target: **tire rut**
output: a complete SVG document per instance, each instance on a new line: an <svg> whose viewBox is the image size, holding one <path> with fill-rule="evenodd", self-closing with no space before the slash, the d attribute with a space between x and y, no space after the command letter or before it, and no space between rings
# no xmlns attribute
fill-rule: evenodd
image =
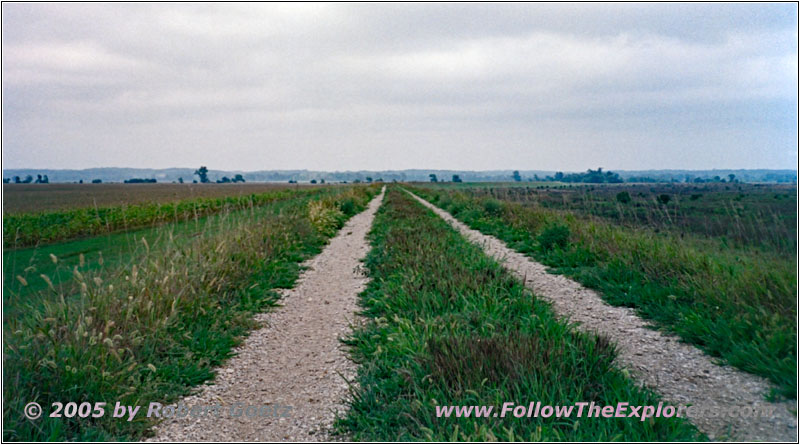
<svg viewBox="0 0 800 445"><path fill-rule="evenodd" d="M407 191L413 197L440 216L471 241L479 245L525 283L535 294L548 300L557 313L579 323L579 329L605 335L618 345L620 364L638 381L660 393L666 401L676 404L691 404L719 414L731 407L774 408L773 416L735 418L716 416L690 417L690 421L713 440L771 441L797 441L797 401L771 403L766 401L765 396L772 386L767 380L726 365L721 365L697 348L681 341L677 336L653 329L651 325L637 315L633 309L612 306L604 302L599 294L566 277L548 273L545 266L509 248L500 240L469 228L442 209Z"/></svg>
<svg viewBox="0 0 800 445"><path fill-rule="evenodd" d="M360 266L369 249L366 237L384 195L385 187L363 212L351 218L319 255L306 262L307 269L302 273L293 289L283 291L282 306L271 312L259 314L256 318L264 327L251 332L232 358L219 370L213 383L202 386L197 394L184 398L179 404L187 407L220 406L216 413L176 416L166 420L154 428L156 435L150 441L330 441L330 429L336 416L341 415L346 408L350 382L356 375L356 365L349 359L340 339L348 335L360 309L356 298L368 281L361 272ZM247 411L246 406L258 407Z"/></svg>

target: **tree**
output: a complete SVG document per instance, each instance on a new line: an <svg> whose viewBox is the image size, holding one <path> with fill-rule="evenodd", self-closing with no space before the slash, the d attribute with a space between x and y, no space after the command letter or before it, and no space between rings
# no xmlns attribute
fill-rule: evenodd
<svg viewBox="0 0 800 445"><path fill-rule="evenodd" d="M671 196L667 194L660 194L657 198L658 202L665 205L671 200Z"/></svg>
<svg viewBox="0 0 800 445"><path fill-rule="evenodd" d="M246 182L242 175L240 174L236 174L233 180L234 183L241 182L243 183Z"/></svg>
<svg viewBox="0 0 800 445"><path fill-rule="evenodd" d="M626 204L631 202L631 198L630 194L626 191L621 191L623 192L619 192L616 196L616 200L622 204Z"/></svg>
<svg viewBox="0 0 800 445"><path fill-rule="evenodd" d="M434 183L438 182L437 177L435 174L429 174L430 182L434 182Z"/></svg>
<svg viewBox="0 0 800 445"><path fill-rule="evenodd" d="M33 182L33 177L31 175L27 175L25 179L21 182L27 184Z"/></svg>
<svg viewBox="0 0 800 445"><path fill-rule="evenodd" d="M201 183L206 183L210 182L208 178L208 170L206 166L202 166L193 173L198 176L200 180Z"/></svg>
<svg viewBox="0 0 800 445"><path fill-rule="evenodd" d="M182 184L184 183L183 178L181 177L179 177L178 180L179 183Z"/></svg>
<svg viewBox="0 0 800 445"><path fill-rule="evenodd" d="M100 179L94 179L90 182L93 184L98 184L102 183L102 180Z"/></svg>
<svg viewBox="0 0 800 445"><path fill-rule="evenodd" d="M43 183L43 179L41 174L38 174L36 179L35 182L37 184Z"/></svg>
<svg viewBox="0 0 800 445"><path fill-rule="evenodd" d="M372 177L366 177L365 180L366 183L372 183L373 180Z"/></svg>
<svg viewBox="0 0 800 445"><path fill-rule="evenodd" d="M461 183L462 181L459 175L453 175L452 178L452 182L457 183Z"/></svg>
<svg viewBox="0 0 800 445"><path fill-rule="evenodd" d="M316 184L317 182L317 180L315 179L313 179L309 182L312 184Z"/></svg>
<svg viewBox="0 0 800 445"><path fill-rule="evenodd" d="M18 184L21 183L21 178L18 176L14 176L13 181L14 179L14 183Z"/></svg>
<svg viewBox="0 0 800 445"><path fill-rule="evenodd" d="M521 181L521 177L519 171L515 170L512 175L513 178L515 182L519 182Z"/></svg>
<svg viewBox="0 0 800 445"><path fill-rule="evenodd" d="M215 181L218 183L230 183L231 181L231 179L226 176L223 176L223 178L219 180Z"/></svg>
<svg viewBox="0 0 800 445"><path fill-rule="evenodd" d="M730 174L728 175L729 179L729 182L733 183L735 179L735 174Z"/></svg>

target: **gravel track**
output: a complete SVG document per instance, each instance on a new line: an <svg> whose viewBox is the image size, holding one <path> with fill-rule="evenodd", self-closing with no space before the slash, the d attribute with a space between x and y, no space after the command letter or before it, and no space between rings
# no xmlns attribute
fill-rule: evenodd
<svg viewBox="0 0 800 445"><path fill-rule="evenodd" d="M717 364L715 360L696 348L680 341L678 337L656 330L629 308L610 306L595 292L563 276L548 273L545 266L509 248L500 240L471 229L444 211L410 192L413 197L432 210L473 242L482 246L487 253L503 263L506 268L525 281L526 286L540 296L551 302L556 312L579 324L580 329L605 335L618 345L620 365L641 383L656 390L669 402L676 404L691 404L719 412L722 407L742 406L775 408L771 417L729 418L703 416L691 418L692 423L712 439L750 441L786 441L797 442L797 401L774 403L765 402L765 395L772 386L767 380L738 370L730 366Z"/></svg>
<svg viewBox="0 0 800 445"><path fill-rule="evenodd" d="M304 264L308 267L301 275L294 289L283 291L282 306L273 312L258 314L256 318L264 327L252 332L224 367L220 368L213 384L204 385L197 394L185 398L181 403L189 409L194 407L220 405L219 415L174 416L154 428L156 435L151 441L330 441L330 428L336 416L342 414L347 405L349 382L355 377L356 365L349 360L340 339L348 335L357 319L357 296L364 288L367 281L360 266L369 249L366 237L384 194L383 190L369 205L367 210L351 218L319 255ZM249 405L274 407L259 413L254 409L249 417L243 408Z"/></svg>

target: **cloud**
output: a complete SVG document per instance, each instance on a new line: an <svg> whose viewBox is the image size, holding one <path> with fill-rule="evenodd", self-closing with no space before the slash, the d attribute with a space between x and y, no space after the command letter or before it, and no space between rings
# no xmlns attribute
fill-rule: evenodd
<svg viewBox="0 0 800 445"><path fill-rule="evenodd" d="M602 165L608 168L790 167L796 163L797 51L796 7L773 4L205 4L8 4L3 7L3 151L7 167L190 166L201 163L232 169L303 168L317 169L432 168L529 168L576 170Z"/></svg>

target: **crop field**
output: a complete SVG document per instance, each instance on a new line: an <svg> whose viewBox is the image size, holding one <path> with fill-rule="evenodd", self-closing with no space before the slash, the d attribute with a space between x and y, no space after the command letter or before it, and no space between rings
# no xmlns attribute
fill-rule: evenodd
<svg viewBox="0 0 800 445"><path fill-rule="evenodd" d="M163 183L123 184L117 183L83 184L55 183L47 184L3 184L3 214L34 213L46 211L116 206L127 206L148 203L165 203L198 198L214 198L244 196L286 189L304 188L304 185L292 184L257 183L195 184L190 183L182 184Z"/></svg>
<svg viewBox="0 0 800 445"><path fill-rule="evenodd" d="M344 377L334 360L316 361L325 351L315 337L324 332L341 348L342 360L351 363L345 408L330 418L330 435L318 436L320 411L341 402L344 393L308 395L289 385L278 394L263 395L272 401L293 400L299 423L314 419L300 438L370 441L699 441L714 439L701 425L682 417L640 419L532 417L443 417L436 414L439 406L502 406L505 402L537 400L560 406L589 401L608 406L623 401L639 407L669 403L657 386L644 385L621 358L621 346L601 332L586 330L557 312L553 300L415 199L410 191L474 229L503 241L508 247L549 268L545 276L564 275L593 290L609 305L633 308L638 317L748 375L764 377L771 389L757 395L759 402L796 400L797 358L796 187L783 185L731 184L564 185L556 183L412 184L298 187L269 185L135 185L27 186L12 193L27 193L38 204L4 209L3 295L4 437L5 441L178 439L192 441L230 436L164 435L158 419L140 416L129 422L106 417L25 417L23 408L32 400L44 407L63 401L118 402L133 406L181 403L188 396L234 400L255 397L225 382L237 357L255 357L257 371L285 373L289 381L322 378L322 374L296 375L300 362L314 359L312 371ZM347 288L360 321L345 320L346 331L322 329L316 315L332 305L314 283L323 283L333 294ZM279 353L248 342L249 336L268 336L275 318L258 318L283 311L293 325L292 349ZM264 374L236 374L240 387L262 389ZM330 270L339 257L352 258L352 276ZM294 314L286 314L283 289L294 288ZM290 355L298 366L275 368L274 355ZM283 438L282 426L264 422L258 428L277 432ZM191 429L172 424L170 434ZM209 432L219 427L209 423L198 429ZM203 384L224 382L212 392Z"/></svg>
<svg viewBox="0 0 800 445"><path fill-rule="evenodd" d="M796 187L790 186L732 184L728 186L701 187L675 184L622 186L505 186L460 184L456 186L418 186L414 190L471 227L506 241L511 247L600 292L609 304L635 308L639 315L738 368L770 379L778 387L772 396L796 398L797 358Z"/></svg>

